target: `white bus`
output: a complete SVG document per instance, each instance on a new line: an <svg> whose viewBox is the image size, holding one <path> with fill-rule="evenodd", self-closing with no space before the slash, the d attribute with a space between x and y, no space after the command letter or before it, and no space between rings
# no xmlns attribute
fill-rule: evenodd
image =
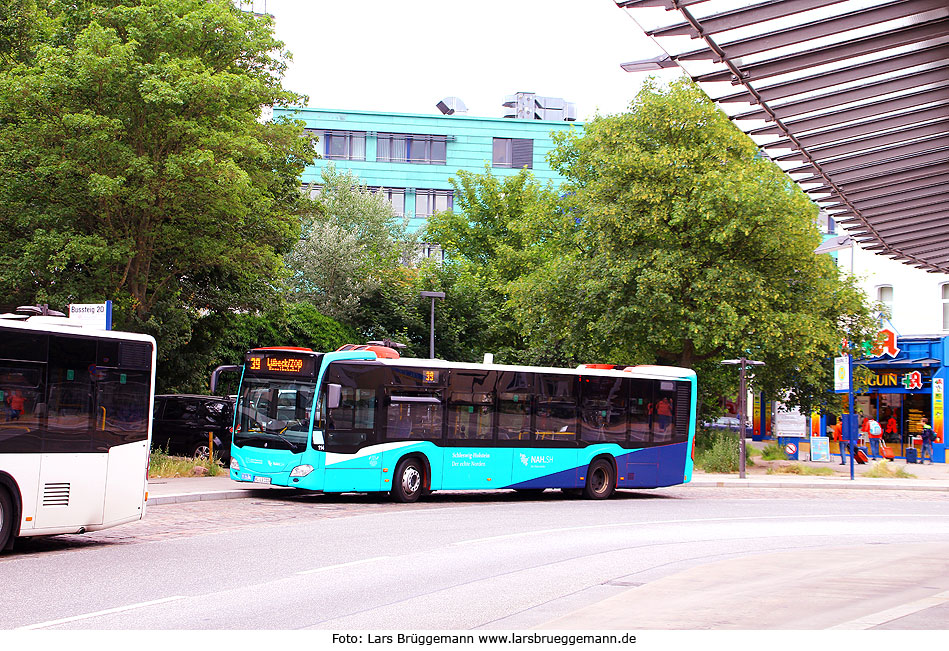
<svg viewBox="0 0 949 651"><path fill-rule="evenodd" d="M36 317L23 321L0 317L0 551L12 549L14 538L93 531L141 519L145 510L155 376L156 343L147 335L84 329L69 325L68 318Z"/></svg>

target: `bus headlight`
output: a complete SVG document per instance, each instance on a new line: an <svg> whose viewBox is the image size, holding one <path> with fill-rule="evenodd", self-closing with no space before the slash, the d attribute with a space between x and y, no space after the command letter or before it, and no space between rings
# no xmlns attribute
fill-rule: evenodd
<svg viewBox="0 0 949 651"><path fill-rule="evenodd" d="M299 465L292 470L289 477L303 477L308 475L314 470L313 466L309 465Z"/></svg>
<svg viewBox="0 0 949 651"><path fill-rule="evenodd" d="M232 456L230 460L230 465L229 463L230 470L237 471L241 470L240 469L239 463L236 458Z"/></svg>

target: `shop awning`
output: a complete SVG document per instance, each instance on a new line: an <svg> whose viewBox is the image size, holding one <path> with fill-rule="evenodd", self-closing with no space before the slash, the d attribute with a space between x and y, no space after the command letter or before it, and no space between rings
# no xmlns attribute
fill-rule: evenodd
<svg viewBox="0 0 949 651"><path fill-rule="evenodd" d="M895 359L873 360L866 362L854 362L860 365L877 368L899 367L910 366L929 366L941 364L941 360L934 358L900 359Z"/></svg>
<svg viewBox="0 0 949 651"><path fill-rule="evenodd" d="M680 65L736 123L862 247L931 272L949 273L949 2L945 0L615 0L669 56L624 64L625 69L646 70Z"/></svg>

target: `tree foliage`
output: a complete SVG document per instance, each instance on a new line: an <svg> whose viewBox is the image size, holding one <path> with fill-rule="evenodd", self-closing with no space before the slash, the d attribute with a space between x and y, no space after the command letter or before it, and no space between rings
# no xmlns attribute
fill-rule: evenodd
<svg viewBox="0 0 949 651"><path fill-rule="evenodd" d="M514 318L509 304L514 283L544 263L551 250L541 233L527 229L530 224L549 224L561 215L556 192L550 187L539 184L527 170L503 177L495 176L487 166L483 174L460 171L452 181L455 191L455 205L460 209L460 213L446 212L435 215L429 220L426 239L441 244L448 254L444 276L477 301L478 310L468 309L470 348L495 354L497 360L509 363L560 363L566 360L542 338L530 336Z"/></svg>
<svg viewBox="0 0 949 651"><path fill-rule="evenodd" d="M365 316L373 297L379 296L386 281L392 281L402 268L401 264L414 248L415 238L406 231L407 221L397 217L390 202L380 193L372 193L352 171L339 172L331 165L323 169L322 182L316 210L305 218L301 237L287 257L286 262L290 272L290 284L295 298L314 304L321 313L365 329L372 323Z"/></svg>
<svg viewBox="0 0 949 651"><path fill-rule="evenodd" d="M734 369L719 366L722 359L744 356L767 362L757 374L757 388L809 408L823 401L831 381L830 359L842 338L861 340L873 326L872 317L854 283L840 277L832 261L812 253L821 240L815 225L816 208L779 168L759 155L756 147L690 81L682 80L665 89L647 83L626 114L595 118L580 133L555 134L559 146L552 156L553 165L567 180L558 197L537 196L518 206L517 217L501 226L496 216L505 214L483 198L463 204L467 223L456 220L435 233L452 253L471 264L505 269L493 281L515 328L536 361L559 360L563 363L668 364L697 368L707 405L732 391L737 379ZM511 241L509 232L516 233L513 246L481 247L480 242ZM498 181L487 178L469 184L492 188Z"/></svg>
<svg viewBox="0 0 949 651"><path fill-rule="evenodd" d="M298 176L315 155L298 122L260 120L262 107L300 102L301 98L280 86L288 54L274 37L272 19L237 10L229 0L127 0L44 3L40 10L29 0L17 0L18 13L1 13L0 58L10 41L25 44L6 56L0 69L0 292L14 303L114 302L117 326L157 334L164 357L190 338L191 323L202 313L265 308L275 303L275 287L283 269L281 256L298 236L299 214L306 202L299 193ZM29 14L43 19L33 23L14 20Z"/></svg>
<svg viewBox="0 0 949 651"><path fill-rule="evenodd" d="M334 350L342 345L357 340L353 330L321 314L311 305L304 303L291 303L268 311L256 313L224 313L207 315L194 323L192 335L177 355L163 361L158 368L158 392L207 393L211 375L216 366L242 364L246 352L252 348L274 346L295 346L308 347L318 351ZM233 393L237 390L231 377L232 382L218 393Z"/></svg>

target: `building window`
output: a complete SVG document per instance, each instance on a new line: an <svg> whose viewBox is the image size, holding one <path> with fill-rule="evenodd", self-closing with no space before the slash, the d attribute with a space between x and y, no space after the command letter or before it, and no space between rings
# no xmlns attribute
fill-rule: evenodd
<svg viewBox="0 0 949 651"><path fill-rule="evenodd" d="M305 132L318 139L316 149L324 158L334 160L366 160L366 132L333 130L321 130L307 129Z"/></svg>
<svg viewBox="0 0 949 651"><path fill-rule="evenodd" d="M379 133L377 137L377 150L376 161L381 162L396 162L426 164L446 164L447 136L413 134Z"/></svg>
<svg viewBox="0 0 949 651"><path fill-rule="evenodd" d="M444 251L441 246L437 244L427 243L422 242L419 246L419 258L433 259L439 262L444 262Z"/></svg>
<svg viewBox="0 0 949 651"><path fill-rule="evenodd" d="M949 330L949 282L941 284L942 312L942 330Z"/></svg>
<svg viewBox="0 0 949 651"><path fill-rule="evenodd" d="M369 187L369 191L375 193L381 193L392 205L394 213L401 218L405 213L405 188L399 188Z"/></svg>
<svg viewBox="0 0 949 651"><path fill-rule="evenodd" d="M320 195L322 190L322 186L314 183L309 183L301 186L301 193L309 197L310 199L314 200L318 199Z"/></svg>
<svg viewBox="0 0 949 651"><path fill-rule="evenodd" d="M532 170L533 154L533 141L529 139L505 138L494 138L492 163L494 167L502 167L518 169L526 168Z"/></svg>
<svg viewBox="0 0 949 651"><path fill-rule="evenodd" d="M436 213L445 211L449 211L453 209L453 191L449 190L416 190L416 200L415 217L424 218L430 217Z"/></svg>
<svg viewBox="0 0 949 651"><path fill-rule="evenodd" d="M893 311L894 291L893 287L889 285L882 285L877 288L877 299L886 309L890 318L894 315Z"/></svg>

